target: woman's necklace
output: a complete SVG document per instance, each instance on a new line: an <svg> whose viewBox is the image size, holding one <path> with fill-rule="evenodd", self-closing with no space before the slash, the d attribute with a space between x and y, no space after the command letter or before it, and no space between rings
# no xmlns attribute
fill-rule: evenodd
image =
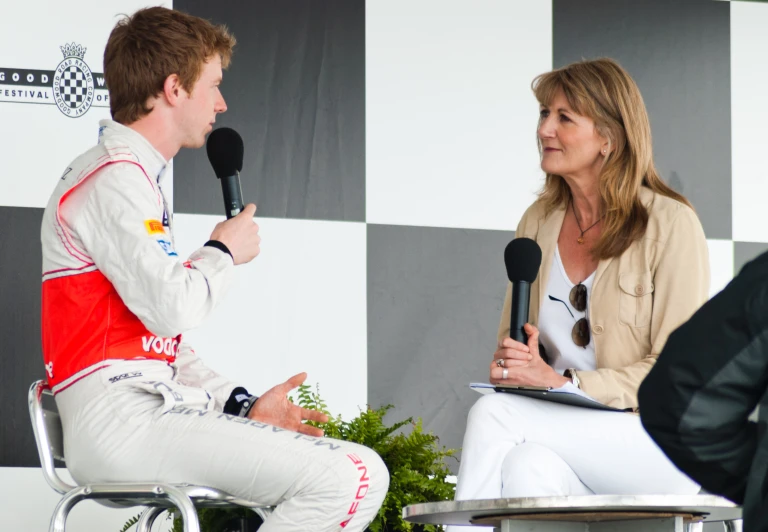
<svg viewBox="0 0 768 532"><path fill-rule="evenodd" d="M582 230L578 218L576 214L574 205L572 200L571 202L572 209L576 222L581 234L577 239L578 244L584 244L584 234L588 231L594 227L602 220L602 216L594 223L586 229Z"/></svg>

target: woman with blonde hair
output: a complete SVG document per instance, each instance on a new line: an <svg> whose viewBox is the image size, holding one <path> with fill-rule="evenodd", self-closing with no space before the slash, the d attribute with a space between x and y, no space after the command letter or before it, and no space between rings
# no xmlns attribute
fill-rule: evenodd
<svg viewBox="0 0 768 532"><path fill-rule="evenodd" d="M688 319L708 297L709 276L708 249L701 224L687 200L662 182L654 166L649 118L636 83L620 65L609 58L579 62L536 77L532 86L540 105L538 137L542 168L547 175L542 193L521 219L515 236L534 239L542 249L542 263L531 289L527 345L509 338L511 286L507 290L498 336L498 348L490 365L490 381L498 384L577 388L603 404L620 409L637 409L637 389L653 365L669 334ZM457 500L515 497L602 494L693 494L699 487L674 467L646 434L637 415L576 407L510 394L498 393L482 396L469 412L456 495Z"/></svg>

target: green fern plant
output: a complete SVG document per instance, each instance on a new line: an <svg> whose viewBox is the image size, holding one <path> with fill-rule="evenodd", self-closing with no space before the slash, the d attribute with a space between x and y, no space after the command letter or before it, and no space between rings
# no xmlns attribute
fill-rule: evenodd
<svg viewBox="0 0 768 532"><path fill-rule="evenodd" d="M451 473L445 461L455 459L456 450L440 446L438 437L423 430L421 419L412 417L387 425L383 420L394 405L386 405L377 409L367 408L351 421L344 421L340 415L331 416L325 403L320 396L319 386L313 390L310 385L300 385L296 399L291 399L303 408L321 411L329 416L329 421L323 424L312 422L308 423L323 429L326 437L357 443L371 448L380 455L390 472L390 486L382 506L377 515L367 529L371 532L439 532L443 527L435 525L415 525L402 520L402 508L407 505L436 501L453 500L455 486L446 480ZM222 509L207 508L198 510L202 532L220 532L241 530L233 527L252 512L242 508ZM183 531L180 517L174 516L173 532ZM120 532L126 532L130 525L126 527Z"/></svg>
<svg viewBox="0 0 768 532"><path fill-rule="evenodd" d="M131 518L127 521L126 522L120 532L126 532L132 527L138 523L140 516L140 514L136 516Z"/></svg>
<svg viewBox="0 0 768 532"><path fill-rule="evenodd" d="M382 506L376 517L369 526L370 532L408 532L421 529L425 532L438 532L443 527L432 525L414 525L402 520L402 508L408 505L426 502L453 500L455 485L445 480L451 473L446 463L447 459L455 459L456 450L439 446L439 438L433 434L424 432L421 419L410 417L388 426L384 421L386 414L395 406L386 405L376 409L367 408L351 421L343 421L341 416L331 417L319 393L319 386L314 391L308 384L299 387L297 404L305 408L312 408L329 414L329 422L324 424L310 423L323 429L326 437L357 443L371 448L380 455L390 472L390 486Z"/></svg>

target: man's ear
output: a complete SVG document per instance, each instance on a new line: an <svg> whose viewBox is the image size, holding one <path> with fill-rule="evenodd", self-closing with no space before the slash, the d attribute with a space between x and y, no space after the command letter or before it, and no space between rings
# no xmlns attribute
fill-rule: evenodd
<svg viewBox="0 0 768 532"><path fill-rule="evenodd" d="M163 86L163 97L170 106L175 106L185 92L181 84L178 74L171 74L166 79Z"/></svg>

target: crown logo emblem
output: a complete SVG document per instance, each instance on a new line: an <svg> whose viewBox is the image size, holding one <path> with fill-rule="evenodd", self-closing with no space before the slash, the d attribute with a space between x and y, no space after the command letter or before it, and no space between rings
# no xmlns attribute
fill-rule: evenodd
<svg viewBox="0 0 768 532"><path fill-rule="evenodd" d="M59 46L65 58L75 57L83 59L86 52L87 48L73 42L74 43L68 44L63 45L65 46Z"/></svg>
<svg viewBox="0 0 768 532"><path fill-rule="evenodd" d="M74 118L81 116L91 107L94 99L94 77L89 67L83 59L86 52L86 47L72 42L59 47L64 57L54 72L52 87L54 100L60 111L67 116Z"/></svg>

